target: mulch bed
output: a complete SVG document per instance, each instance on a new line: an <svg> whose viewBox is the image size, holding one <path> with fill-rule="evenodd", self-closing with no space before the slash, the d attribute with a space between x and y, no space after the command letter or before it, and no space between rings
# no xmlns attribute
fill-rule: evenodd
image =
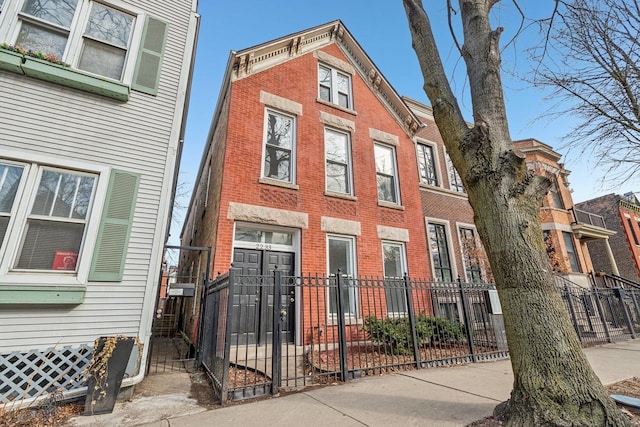
<svg viewBox="0 0 640 427"><path fill-rule="evenodd" d="M257 371L248 368L231 366L229 369L228 384L228 389L232 390L235 389L247 386L251 386L257 384L263 384L271 381L265 375Z"/></svg>
<svg viewBox="0 0 640 427"><path fill-rule="evenodd" d="M360 370L362 376L371 375L378 375L403 370L415 369L415 361L413 353L409 354L398 354L386 347L372 344L348 346L347 351L347 365L349 371ZM421 360L440 365L455 365L469 362L469 349L467 345L453 344L442 344L438 346L421 348L420 353ZM329 350L312 349L307 354L308 369L309 373L326 372L335 372L340 370L339 352L337 348ZM476 349L480 352L490 352L490 349Z"/></svg>

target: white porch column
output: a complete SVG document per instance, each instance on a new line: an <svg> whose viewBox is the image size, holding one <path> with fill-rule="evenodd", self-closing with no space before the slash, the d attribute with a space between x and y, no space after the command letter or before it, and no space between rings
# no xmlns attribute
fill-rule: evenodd
<svg viewBox="0 0 640 427"><path fill-rule="evenodd" d="M617 265L609 243L609 239L607 237L604 241L605 246L607 254L608 257L610 262L613 274L618 275L619 277L619 273Z"/></svg>

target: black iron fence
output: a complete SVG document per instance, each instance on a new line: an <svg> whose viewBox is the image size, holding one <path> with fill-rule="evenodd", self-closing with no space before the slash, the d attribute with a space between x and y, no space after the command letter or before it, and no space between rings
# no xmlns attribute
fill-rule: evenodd
<svg viewBox="0 0 640 427"><path fill-rule="evenodd" d="M637 338L640 331L640 289L634 288L604 288L600 287L584 288L558 276L556 282L566 307L571 317L577 334L583 346L593 345Z"/></svg>
<svg viewBox="0 0 640 427"><path fill-rule="evenodd" d="M245 276L232 271L209 283L205 288L199 358L223 404L228 400L239 400L363 376L400 370L504 358L508 357L503 321L495 287L490 284L457 282L449 283L424 281L408 278L354 278L339 274L327 277L318 275L286 276L277 271L271 276Z"/></svg>
<svg viewBox="0 0 640 427"><path fill-rule="evenodd" d="M222 404L230 400L240 400L365 376L402 370L506 358L508 353L501 310L493 284L455 282L451 283L423 281L409 278L354 278L338 274L327 277L319 275L287 276L278 271L268 276L243 275L230 271L207 284L203 290L203 305L198 350L198 361L207 373ZM640 330L640 290L632 288L584 288L558 276L556 283L581 342L585 346L636 338Z"/></svg>

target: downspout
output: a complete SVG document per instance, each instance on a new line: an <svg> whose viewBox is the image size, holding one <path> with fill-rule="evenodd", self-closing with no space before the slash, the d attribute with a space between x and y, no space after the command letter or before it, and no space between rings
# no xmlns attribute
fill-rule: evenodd
<svg viewBox="0 0 640 427"><path fill-rule="evenodd" d="M179 168L186 129L186 125L194 70L196 52L200 23L200 16L197 12L197 0L194 0L193 5L195 24L193 32L193 43L185 96L183 113L181 121L176 162L177 166L174 171L173 186L171 201L174 201L179 172ZM135 376L124 379L121 387L124 388L135 385L141 382L145 376L146 372L147 358L149 354L149 348L151 333L147 333L143 340L143 353L139 363L138 372ZM152 317L155 317L160 289L159 285ZM165 235L165 245L168 239L171 225L169 221ZM168 215L170 221L173 211L173 203L171 203Z"/></svg>

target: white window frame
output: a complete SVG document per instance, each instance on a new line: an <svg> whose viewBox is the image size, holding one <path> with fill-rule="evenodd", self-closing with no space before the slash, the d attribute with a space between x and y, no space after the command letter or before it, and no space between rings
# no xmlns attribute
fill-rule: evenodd
<svg viewBox="0 0 640 427"><path fill-rule="evenodd" d="M348 110L353 110L353 85L352 76L348 73L342 71L324 63L318 63L318 99ZM321 98L321 93L320 89L321 85L319 79L319 73L320 67L330 71L331 79L329 87L330 99L328 100ZM346 77L348 81L348 92L344 94L348 97L348 106L344 106L340 105L340 94L344 92L339 92L337 81L338 75Z"/></svg>
<svg viewBox="0 0 640 427"><path fill-rule="evenodd" d="M417 166L418 168L419 179L421 184L433 187L442 187L442 179L438 159L438 149L436 144L429 141L421 140L416 141L416 154L418 162ZM422 154L420 151L420 146L424 146L431 149L432 157L435 178L436 184L431 184L426 181L423 176L420 167L420 159L423 158Z"/></svg>
<svg viewBox="0 0 640 427"><path fill-rule="evenodd" d="M0 159L2 163L23 167L21 176L11 210L8 214L8 218L9 218L5 235L2 241L0 241L0 262L2 259L2 255L4 252L12 229L16 220L16 217L21 197L25 193L26 177L29 174L30 164L24 162L14 161L7 159Z"/></svg>
<svg viewBox="0 0 640 427"><path fill-rule="evenodd" d="M88 281L88 276L91 265L109 182L110 167L73 160L58 158L53 162L51 156L13 151L1 158L3 162L26 165L18 193L14 202L12 217L9 222L6 235L3 244L0 248L0 285L6 284L17 285L80 285L85 286ZM87 173L97 175L92 204L86 220L85 230L78 257L78 263L75 272L48 270L14 270L14 266L20 251L21 245L30 211L39 183L40 172L44 167L67 170L71 172Z"/></svg>
<svg viewBox="0 0 640 427"><path fill-rule="evenodd" d="M62 57L58 59L71 65L72 68L88 74L96 75L105 79L118 81L127 84L131 84L133 77L145 20L145 14L143 10L132 6L119 0L98 1L94 0L78 0L78 4L70 27L68 40ZM124 66L121 79L116 80L108 77L77 69L83 45L83 37L90 14L92 3L98 3L118 10L134 17L134 22L131 29L129 44L125 57ZM19 18L24 0L5 0L0 17L0 43L6 42L11 45L15 45L21 26L21 19Z"/></svg>
<svg viewBox="0 0 640 427"><path fill-rule="evenodd" d="M374 157L374 161L376 169L376 181L378 192L378 200L383 203L388 203L396 205L401 205L399 180L397 162L397 157L396 150L394 146L375 141L374 144L374 154L378 147L382 149L387 150L391 153L392 170L392 176L385 173L379 172L377 166L377 161ZM389 177L393 180L393 195L395 200L386 200L380 199L380 188L377 181L378 176Z"/></svg>
<svg viewBox="0 0 640 427"><path fill-rule="evenodd" d="M329 244L330 240L343 241L349 242L348 264L353 271L349 274L342 273L344 277L346 274L346 279L352 279L357 277L357 264L356 241L355 236L349 236L333 234L327 234L326 239L326 259L328 276L333 276L337 273L330 270L330 259ZM351 303L347 313L345 313L345 317L354 318L358 318L358 293L356 287L349 287L349 298ZM327 312L330 318L337 318L337 313L331 311L330 300L330 288L327 286L326 296Z"/></svg>
<svg viewBox="0 0 640 427"><path fill-rule="evenodd" d="M297 120L295 115L285 113L281 111L271 108L265 108L265 113L263 135L261 170L261 177L268 180L271 180L283 183L295 185L296 181L296 157L297 135ZM268 130L268 119L270 114L291 119L292 123L292 139L289 170L289 180L285 180L265 175L265 167Z"/></svg>
<svg viewBox="0 0 640 427"><path fill-rule="evenodd" d="M350 132L346 132L330 127L325 127L323 136L324 136L325 169L325 191L330 194L354 196L353 173L352 148L351 136ZM345 157L346 165L346 177L347 192L337 192L328 188L328 183L327 164L329 160L327 157L327 132L331 132L343 135L346 137L346 153ZM332 161L332 162L337 164L337 162Z"/></svg>
<svg viewBox="0 0 640 427"><path fill-rule="evenodd" d="M408 272L406 250L405 244L402 242L384 240L381 242L382 250L382 255L383 275L385 280L389 278L403 280L404 276L387 276L387 273L385 269L385 257L384 252L385 246L392 246L400 249L401 269L403 274ZM386 289L386 282L385 285L385 297L387 301L386 307L387 307L387 316L398 317L405 316L408 312L408 303L405 291L402 295L405 311L389 311L388 296ZM398 290L398 288L394 288L394 290Z"/></svg>

